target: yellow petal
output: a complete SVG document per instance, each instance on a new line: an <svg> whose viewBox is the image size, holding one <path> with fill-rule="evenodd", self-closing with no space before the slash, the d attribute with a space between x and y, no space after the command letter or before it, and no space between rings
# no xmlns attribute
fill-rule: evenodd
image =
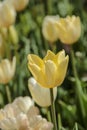
<svg viewBox="0 0 87 130"><path fill-rule="evenodd" d="M39 74L41 70L36 64L32 64L30 63L29 62L28 67L33 75L36 79L37 81L38 72Z"/></svg>
<svg viewBox="0 0 87 130"><path fill-rule="evenodd" d="M43 65L43 61L40 57L39 59L39 56L33 54L29 54L28 57L29 64L30 63L35 64L40 67L44 66Z"/></svg>
<svg viewBox="0 0 87 130"><path fill-rule="evenodd" d="M51 88L56 86L54 86L56 73L57 68L55 64L54 65L53 61L49 60L45 62L45 71L46 81L48 85L47 87Z"/></svg>
<svg viewBox="0 0 87 130"><path fill-rule="evenodd" d="M63 50L58 53L57 52L57 56L56 54L58 64L64 60L65 58L65 51Z"/></svg>
<svg viewBox="0 0 87 130"><path fill-rule="evenodd" d="M55 84L56 86L60 86L62 83L65 77L68 65L69 57L67 55L66 57L63 61L59 63L56 75L56 80Z"/></svg>
<svg viewBox="0 0 87 130"><path fill-rule="evenodd" d="M55 62L56 62L56 58L55 60L56 56L52 51L48 50L47 53L47 54L44 58L43 60L45 61L50 60L54 61Z"/></svg>

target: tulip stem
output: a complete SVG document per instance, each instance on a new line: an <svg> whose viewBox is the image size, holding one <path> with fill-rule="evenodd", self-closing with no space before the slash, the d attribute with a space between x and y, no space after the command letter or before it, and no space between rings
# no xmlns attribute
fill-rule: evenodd
<svg viewBox="0 0 87 130"><path fill-rule="evenodd" d="M55 111L55 104L53 92L53 88L50 88L50 92L51 102L51 109L52 117L52 121L54 126L54 130L58 130L57 127L56 112Z"/></svg>
<svg viewBox="0 0 87 130"><path fill-rule="evenodd" d="M9 104L11 101L11 95L10 90L8 85L5 86L6 90L7 97Z"/></svg>

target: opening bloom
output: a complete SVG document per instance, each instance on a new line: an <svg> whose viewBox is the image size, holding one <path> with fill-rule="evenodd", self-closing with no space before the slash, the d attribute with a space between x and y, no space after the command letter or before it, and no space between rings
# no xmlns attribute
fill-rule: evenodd
<svg viewBox="0 0 87 130"><path fill-rule="evenodd" d="M43 117L39 114L39 112L38 108L34 106L34 104L33 100L29 97L25 96L27 97L19 97L14 100L13 103L9 104L4 107L4 109L0 109L0 129L7 130L52 130L53 126L52 123L48 122L45 118L41 118Z"/></svg>
<svg viewBox="0 0 87 130"><path fill-rule="evenodd" d="M81 22L79 17L73 16L72 17L68 16L65 18L60 18L59 21L54 25L57 27L58 35L59 38L62 43L68 44L72 44L76 42L80 37L81 33Z"/></svg>
<svg viewBox="0 0 87 130"><path fill-rule="evenodd" d="M36 55L32 54L29 54L28 57L28 67L36 80L40 85L46 88L51 88L61 85L65 77L67 69L69 57L67 56L69 55L65 56L65 51L63 50L58 53L55 55L52 51L48 50L47 53L47 55L42 59Z"/></svg>
<svg viewBox="0 0 87 130"><path fill-rule="evenodd" d="M51 105L50 93L50 89L49 88L45 88L41 87L33 77L31 77L28 81L28 87L31 94L34 100L38 105L43 107L47 107ZM57 93L57 88L55 88L57 87L53 88L54 94L54 101L56 99Z"/></svg>
<svg viewBox="0 0 87 130"><path fill-rule="evenodd" d="M15 72L16 64L16 58L14 55L12 62L11 62L7 59L1 60L0 65L0 83L5 84L7 84L13 77Z"/></svg>

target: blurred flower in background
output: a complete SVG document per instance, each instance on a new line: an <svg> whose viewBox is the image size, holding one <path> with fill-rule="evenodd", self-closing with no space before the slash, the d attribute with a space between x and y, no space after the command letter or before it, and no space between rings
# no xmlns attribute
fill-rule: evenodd
<svg viewBox="0 0 87 130"><path fill-rule="evenodd" d="M55 55L52 51L48 50L46 55L43 60L41 59L37 56L33 54L29 54L28 57L28 67L38 83L43 87L47 88L51 88L61 85L65 77L67 69L69 57L67 56L69 55L65 56L65 51L63 50L59 52Z"/></svg>
<svg viewBox="0 0 87 130"><path fill-rule="evenodd" d="M46 16L43 21L42 27L42 31L43 35L45 38L47 40L52 43L56 41L58 38L57 28L54 26L56 21L57 22L58 22L60 18L59 17L58 15L54 16Z"/></svg>
<svg viewBox="0 0 87 130"><path fill-rule="evenodd" d="M18 97L20 98L16 98L13 102L14 103L9 104L4 107L4 109L1 109L0 112L0 128L4 130L15 130L13 129L18 130L52 130L53 126L50 122L46 122L48 121L40 116L42 115L39 115L39 111L37 107L34 106L34 104L33 100L29 97Z"/></svg>
<svg viewBox="0 0 87 130"><path fill-rule="evenodd" d="M50 92L49 88L44 88L38 84L36 80L32 77L28 80L28 87L30 92L33 99L39 106L43 107L47 107L51 105ZM54 90L54 101L56 99L57 93L57 87L55 87Z"/></svg>
<svg viewBox="0 0 87 130"><path fill-rule="evenodd" d="M0 3L0 27L8 27L13 24L14 24L16 17L16 12L14 8L12 8L14 7L10 5L12 4L8 4L8 3L4 1Z"/></svg>
<svg viewBox="0 0 87 130"><path fill-rule="evenodd" d="M16 66L16 57L14 56L12 60L12 62L7 59L2 59L0 63L0 83L3 84L7 84L13 77L15 72Z"/></svg>
<svg viewBox="0 0 87 130"><path fill-rule="evenodd" d="M72 17L68 16L65 18L60 18L58 22L55 24L57 28L59 38L62 43L68 44L72 44L76 42L80 37L81 33L81 22L79 17L77 16L78 17L74 16L70 16Z"/></svg>

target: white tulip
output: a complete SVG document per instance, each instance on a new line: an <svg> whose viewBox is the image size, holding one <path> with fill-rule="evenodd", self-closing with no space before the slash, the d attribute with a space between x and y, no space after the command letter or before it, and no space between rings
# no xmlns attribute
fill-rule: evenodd
<svg viewBox="0 0 87 130"><path fill-rule="evenodd" d="M13 77L15 72L16 64L16 58L14 55L12 62L11 62L7 59L1 60L0 65L0 83L5 84L7 84Z"/></svg>
<svg viewBox="0 0 87 130"><path fill-rule="evenodd" d="M50 95L50 91L49 88L45 88L39 85L35 79L34 78L30 78L28 81L28 85L29 89L34 101L40 106L45 107L47 107L51 105ZM54 90L54 101L56 99L57 93L57 87L55 87Z"/></svg>

